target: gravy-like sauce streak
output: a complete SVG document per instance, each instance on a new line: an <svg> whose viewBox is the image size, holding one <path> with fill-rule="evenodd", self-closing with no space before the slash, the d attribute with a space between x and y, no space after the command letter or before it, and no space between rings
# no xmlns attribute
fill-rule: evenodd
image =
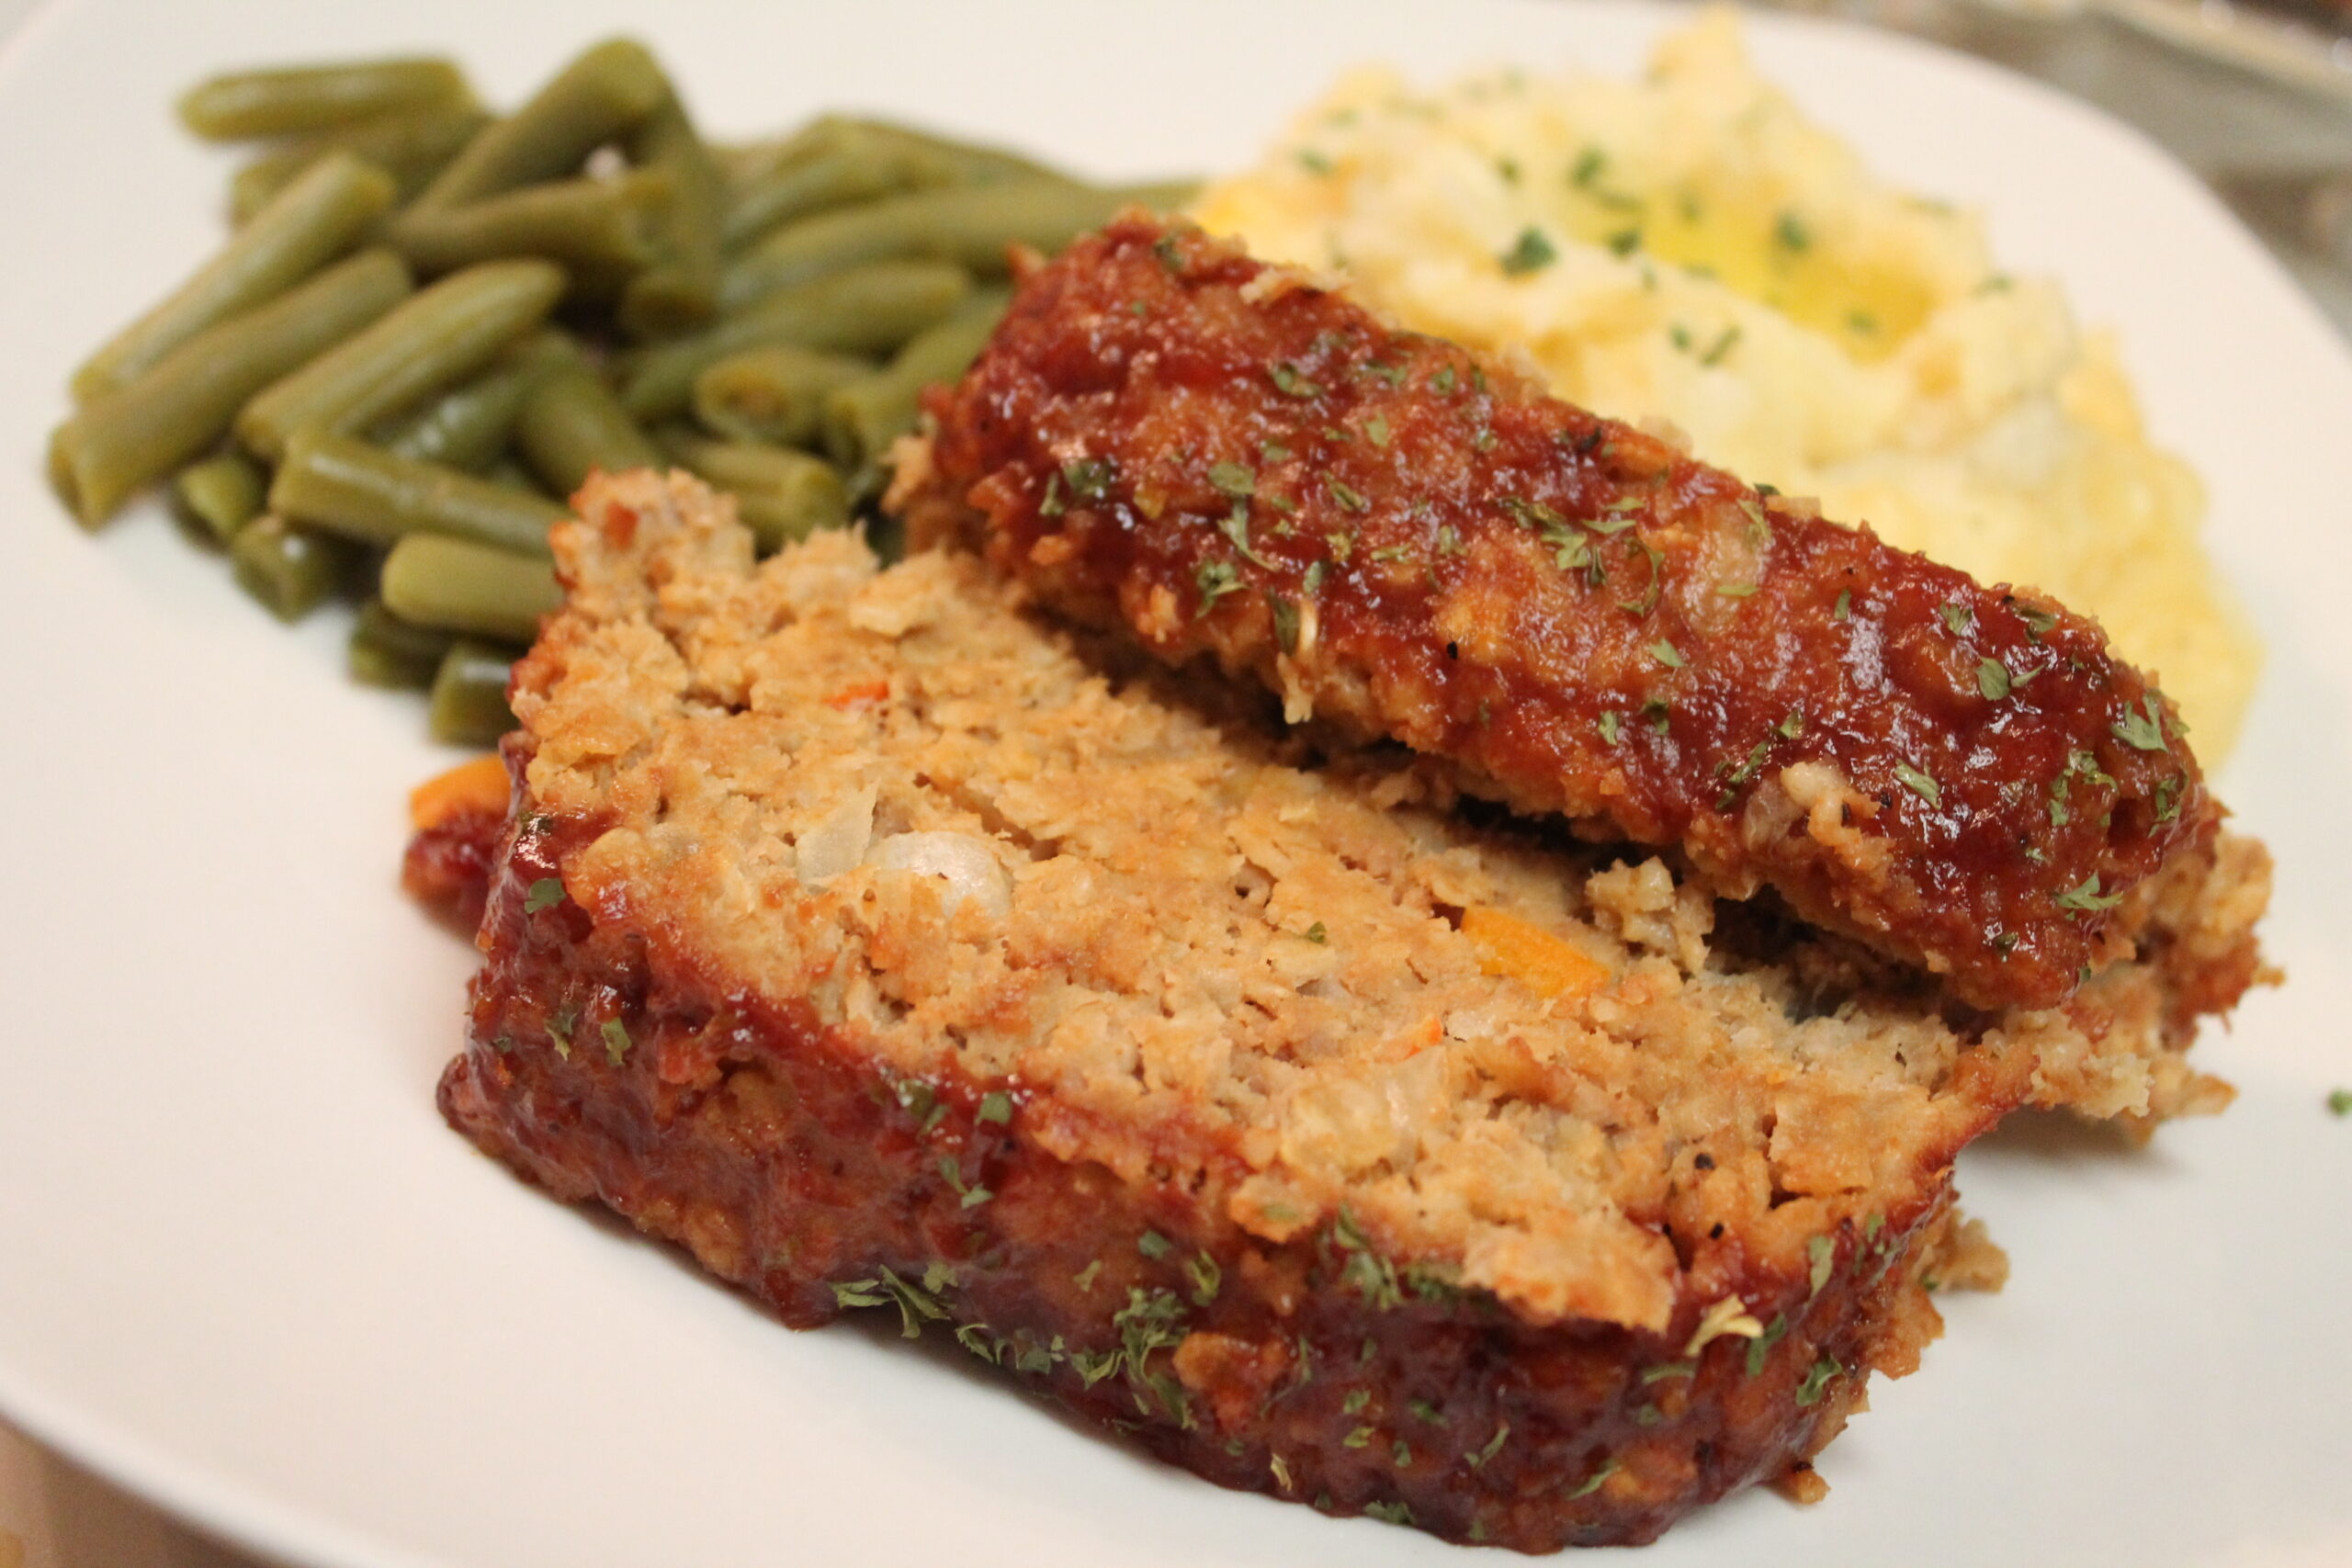
<svg viewBox="0 0 2352 1568"><path fill-rule="evenodd" d="M2211 835L2219 817L2169 704L2143 674L2110 656L2098 626L2028 592L1998 590L1749 487L1653 437L1548 397L1531 378L1444 342L1392 330L1339 294L1193 231L1130 214L1027 276L1004 325L960 387L931 394L938 428L927 471L906 484L917 536L961 526L1049 603L1094 623L1125 626L1170 662L1207 654L1281 692L1287 706L1454 761L1469 786L1526 812L1566 814L1582 831L1672 846L1729 892L1770 885L1803 916L1939 973L1977 1006L2059 1004L2086 970L2128 952L2132 891L2178 847Z"/></svg>

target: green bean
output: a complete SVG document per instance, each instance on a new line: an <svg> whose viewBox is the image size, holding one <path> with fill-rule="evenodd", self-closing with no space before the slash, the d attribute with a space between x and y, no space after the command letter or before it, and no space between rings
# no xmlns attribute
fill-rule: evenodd
<svg viewBox="0 0 2352 1568"><path fill-rule="evenodd" d="M76 370L71 382L75 397L85 400L129 383L176 347L205 329L277 296L348 247L393 202L395 192L390 177L345 152L323 155L277 196L175 292L110 340Z"/></svg>
<svg viewBox="0 0 2352 1568"><path fill-rule="evenodd" d="M379 590L391 613L412 625L527 644L537 637L539 619L560 606L563 598L550 561L429 534L412 534L394 546L384 562Z"/></svg>
<svg viewBox="0 0 2352 1568"><path fill-rule="evenodd" d="M366 428L478 373L505 345L539 325L564 289L562 271L545 261L519 259L483 264L454 274L405 301L360 333L257 393L238 414L234 425L241 442L260 456L275 459L295 431L311 425L342 434Z"/></svg>
<svg viewBox="0 0 2352 1568"><path fill-rule="evenodd" d="M921 190L820 214L779 229L732 262L721 278L721 310L736 311L775 290L852 265L890 259L925 258L954 263L983 275L1002 276L1009 269L1008 248L1017 243L1053 252L1132 203L1161 209L1182 205L1194 187L1182 183L1108 187L1076 186L1062 180L1029 178Z"/></svg>
<svg viewBox="0 0 2352 1568"><path fill-rule="evenodd" d="M217 543L227 544L262 512L268 482L266 473L246 456L232 450L184 468L175 481L175 496L183 513L202 525Z"/></svg>
<svg viewBox="0 0 2352 1568"><path fill-rule="evenodd" d="M876 367L865 360L779 344L730 355L709 366L694 380L693 409L699 423L716 434L738 440L803 446L814 444L821 434L823 399L834 389L870 374Z"/></svg>
<svg viewBox="0 0 2352 1568"><path fill-rule="evenodd" d="M829 117L813 124L759 166L739 177L729 195L721 240L729 250L748 244L779 225L829 209L927 186L1023 177L1062 177L1028 160L993 149L953 142L888 123Z"/></svg>
<svg viewBox="0 0 2352 1568"><path fill-rule="evenodd" d="M752 532L762 553L769 553L818 529L846 525L851 508L840 476L831 465L809 454L759 444L708 441L674 429L665 433L664 446L677 461L736 500L739 517Z"/></svg>
<svg viewBox="0 0 2352 1568"><path fill-rule="evenodd" d="M344 261L278 298L212 326L186 341L136 380L87 404L52 438L52 474L62 465L62 495L87 526L105 521L130 494L214 445L249 398L394 309L412 288L406 267L388 252L371 251Z"/></svg>
<svg viewBox="0 0 2352 1568"><path fill-rule="evenodd" d="M375 443L394 455L480 473L505 450L524 400L540 379L561 364L584 363L577 346L560 332L543 330L513 345L481 376L447 392L434 402L389 426Z"/></svg>
<svg viewBox="0 0 2352 1568"><path fill-rule="evenodd" d="M229 547L233 576L238 585L283 622L298 621L350 579L361 553L346 542L288 524L285 519L265 513L241 530Z"/></svg>
<svg viewBox="0 0 2352 1568"><path fill-rule="evenodd" d="M916 333L943 318L969 290L969 279L960 269L936 262L893 262L850 269L777 292L702 333L656 346L639 356L626 382L623 401L640 420L661 419L683 411L689 404L695 378L716 361L750 348L786 344L828 352L875 353L892 351Z"/></svg>
<svg viewBox="0 0 2352 1568"><path fill-rule="evenodd" d="M244 224L272 197L326 152L340 149L369 163L393 177L397 202L413 197L489 121L491 116L477 107L450 105L389 111L327 135L307 139L254 158L237 172L231 182L231 209L234 222Z"/></svg>
<svg viewBox="0 0 2352 1568"><path fill-rule="evenodd" d="M629 150L637 164L666 175L672 197L659 222L655 240L662 258L652 268L629 281L622 295L619 314L624 328L639 337L675 333L704 323L716 310L719 265L719 228L722 190L718 166L678 99L674 96L632 136Z"/></svg>
<svg viewBox="0 0 2352 1568"><path fill-rule="evenodd" d="M369 599L361 605L346 643L346 669L351 677L364 684L389 688L424 690L431 686L442 659L456 639L452 633L410 626L392 614L379 599Z"/></svg>
<svg viewBox="0 0 2352 1568"><path fill-rule="evenodd" d="M571 273L574 292L602 298L616 292L628 278L658 259L656 234L672 197L670 176L663 171L636 171L614 179L582 178L545 182L453 208L412 209L392 223L389 238L423 273L438 273L500 258L533 255L562 265Z"/></svg>
<svg viewBox="0 0 2352 1568"><path fill-rule="evenodd" d="M916 424L921 391L930 384L959 379L990 337L1011 299L1008 289L987 289L977 292L946 319L910 341L885 368L835 389L823 400L824 447L838 464L854 470L879 460L892 441Z"/></svg>
<svg viewBox="0 0 2352 1568"><path fill-rule="evenodd" d="M449 744L477 746L492 745L516 724L506 697L514 655L505 649L464 638L452 644L442 659L431 684L427 724L433 739Z"/></svg>
<svg viewBox="0 0 2352 1568"><path fill-rule="evenodd" d="M211 77L185 93L178 103L178 116L187 130L205 140L224 141L303 134L334 128L390 110L470 100L471 93L460 70L441 58L403 58L231 73Z"/></svg>
<svg viewBox="0 0 2352 1568"><path fill-rule="evenodd" d="M629 39L613 39L590 48L552 78L520 110L486 127L418 197L417 209L455 207L532 184L575 174L591 151L625 134L656 109L672 91L658 64L642 46Z"/></svg>
<svg viewBox="0 0 2352 1568"><path fill-rule="evenodd" d="M554 500L538 476L510 450L504 453L485 470L482 477L508 488Z"/></svg>
<svg viewBox="0 0 2352 1568"><path fill-rule="evenodd" d="M311 429L300 432L288 444L269 491L269 509L290 519L366 543L390 546L412 532L426 532L515 551L547 555L547 529L568 515L565 509L538 496L512 490L453 468L390 455L362 441Z"/></svg>
<svg viewBox="0 0 2352 1568"><path fill-rule="evenodd" d="M533 470L558 493L569 495L578 490L592 471L619 472L629 468L662 466L662 456L600 378L584 365L555 372L543 378L524 402L515 427L515 444Z"/></svg>

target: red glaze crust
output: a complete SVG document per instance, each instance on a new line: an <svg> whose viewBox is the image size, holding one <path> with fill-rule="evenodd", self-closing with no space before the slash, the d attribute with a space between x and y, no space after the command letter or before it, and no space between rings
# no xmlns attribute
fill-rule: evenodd
<svg viewBox="0 0 2352 1568"><path fill-rule="evenodd" d="M932 393L936 441L900 494L918 540L960 529L1047 602L1094 624L1123 626L1170 662L1206 655L1283 693L1288 705L1456 762L1467 787L1601 836L1677 847L1725 892L1771 886L1804 917L1941 975L1972 1004L2058 1006L2088 971L2129 952L2140 886L2178 850L2209 841L2220 818L2168 702L2144 675L2111 656L2097 625L2026 592L1994 588L1755 490L1657 439L1545 396L1529 378L1440 341L1390 330L1340 295L1191 231L1129 215L1029 275L995 340L959 387Z"/></svg>

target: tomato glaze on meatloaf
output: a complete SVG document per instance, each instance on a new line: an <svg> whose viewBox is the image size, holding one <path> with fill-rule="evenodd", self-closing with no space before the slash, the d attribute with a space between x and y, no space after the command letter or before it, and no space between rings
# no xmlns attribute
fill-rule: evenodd
<svg viewBox="0 0 2352 1568"><path fill-rule="evenodd" d="M1131 214L1029 272L993 341L958 388L929 394L938 436L899 491L917 539L962 533L1057 609L1125 632L1171 663L1204 657L1281 693L1293 719L1313 716L1452 761L1465 788L1531 813L1566 815L1600 838L1676 848L1725 893L1772 886L1801 916L1939 974L1976 1006L2056 1006L2092 970L2128 953L2145 910L2144 886L2170 858L2210 842L2220 818L2169 703L2146 676L2112 656L2098 626L2029 591L1992 588L1697 462L1665 441L1546 396L1537 379L1442 340L1390 329L1325 280L1266 265L1192 228Z"/></svg>
<svg viewBox="0 0 2352 1568"><path fill-rule="evenodd" d="M1861 1404L1870 1372L1906 1373L1940 1324L1928 1291L1996 1271L1996 1255L1955 1219L1951 1165L1959 1148L2021 1103L2142 1118L2226 1097L2179 1058L2199 1013L2228 1006L2245 983L2267 869L2257 848L2226 839L2173 879L2137 959L2112 966L2059 1010L1973 1013L1865 950L1715 899L1656 860L1462 818L1442 771L1358 756L1311 768L1295 739L1209 707L1151 665L1115 677L975 558L932 552L883 570L854 535L821 535L761 564L729 506L686 478L594 478L553 540L569 597L515 673L513 807L491 852L468 1043L440 1089L452 1124L558 1197L605 1204L807 1328L851 1309L888 1311L1217 1483L1526 1550L1649 1540L1687 1509L1759 1479L1817 1488L1809 1460ZM419 886L464 898L457 873Z"/></svg>

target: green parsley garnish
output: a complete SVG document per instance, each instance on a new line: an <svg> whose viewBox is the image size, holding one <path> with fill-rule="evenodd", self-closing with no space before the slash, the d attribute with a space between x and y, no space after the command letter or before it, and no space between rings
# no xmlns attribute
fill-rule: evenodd
<svg viewBox="0 0 2352 1568"><path fill-rule="evenodd" d="M1569 182L1576 186L1589 186L1599 176L1606 166L1607 158L1604 151L1597 146L1586 146L1579 154L1569 173Z"/></svg>
<svg viewBox="0 0 2352 1568"><path fill-rule="evenodd" d="M1138 1237L1136 1245L1138 1252L1148 1258L1157 1260L1165 1258L1172 1247L1172 1243L1166 1237L1155 1230L1148 1229Z"/></svg>
<svg viewBox="0 0 2352 1568"><path fill-rule="evenodd" d="M1795 1403L1802 1407L1808 1407L1819 1401L1828 1382L1845 1370L1834 1357L1825 1354L1814 1363L1795 1394Z"/></svg>
<svg viewBox="0 0 2352 1568"><path fill-rule="evenodd" d="M2058 908L2080 911L2099 911L2111 908L2122 900L2123 894L2102 895L2100 891L2100 875L2095 872L2080 885L2057 897L2054 901Z"/></svg>
<svg viewBox="0 0 2352 1568"><path fill-rule="evenodd" d="M2111 726L2111 734L2141 751L2168 751L2162 714L2155 694L2152 692L2143 695L2143 713L2126 708L2125 716Z"/></svg>
<svg viewBox="0 0 2352 1568"><path fill-rule="evenodd" d="M1712 346L1700 355L1699 364L1705 368L1718 366L1740 339L1741 327L1736 322L1726 328Z"/></svg>
<svg viewBox="0 0 2352 1568"><path fill-rule="evenodd" d="M1317 595L1327 575L1326 562L1319 560L1309 563L1302 580L1302 590L1309 596Z"/></svg>
<svg viewBox="0 0 2352 1568"><path fill-rule="evenodd" d="M1372 561L1385 563L1406 559L1412 554L1412 547L1404 543L1374 549L1367 558Z"/></svg>
<svg viewBox="0 0 2352 1568"><path fill-rule="evenodd" d="M1574 1490L1564 1495L1567 1500L1575 1500L1595 1494L1622 1466L1621 1461L1613 1456L1605 1461L1589 1478Z"/></svg>
<svg viewBox="0 0 2352 1568"><path fill-rule="evenodd" d="M1285 395L1304 400L1319 397L1323 391L1318 384L1302 375L1295 366L1287 362L1278 362L1270 367L1269 374L1276 389Z"/></svg>
<svg viewBox="0 0 2352 1568"><path fill-rule="evenodd" d="M2352 1115L2352 1089L2338 1088L2330 1091L2325 1101L2331 1113L2339 1117Z"/></svg>
<svg viewBox="0 0 2352 1568"><path fill-rule="evenodd" d="M1682 654L1668 639L1660 638L1649 646L1647 650L1660 663L1670 669L1679 669L1685 666L1686 661Z"/></svg>
<svg viewBox="0 0 2352 1568"><path fill-rule="evenodd" d="M1786 1333L1789 1325L1785 1314L1776 1314L1761 1334L1747 1342L1745 1367L1747 1375L1753 1377L1760 1374L1771 1348Z"/></svg>
<svg viewBox="0 0 2352 1568"><path fill-rule="evenodd" d="M1217 1295L1221 1282L1221 1268L1204 1248L1184 1265L1185 1273L1193 1287L1193 1298L1196 1304L1204 1308L1212 1304Z"/></svg>
<svg viewBox="0 0 2352 1568"><path fill-rule="evenodd" d="M1408 1403L1408 1408L1417 1418L1424 1423L1442 1427L1450 1426L1450 1421L1443 1412L1426 1399L1413 1398Z"/></svg>
<svg viewBox="0 0 2352 1568"><path fill-rule="evenodd" d="M1223 596L1239 591L1241 586L1237 570L1230 562L1204 560L1196 570L1195 580L1200 597L1198 613L1204 614Z"/></svg>
<svg viewBox="0 0 2352 1568"><path fill-rule="evenodd" d="M1364 430L1366 437L1375 448L1386 448L1390 438L1390 428L1385 417L1375 414L1366 421Z"/></svg>
<svg viewBox="0 0 2352 1568"><path fill-rule="evenodd" d="M1392 1460L1395 1466L1400 1469L1409 1467L1411 1461L1411 1450L1406 1440L1398 1437L1392 1443Z"/></svg>
<svg viewBox="0 0 2352 1568"><path fill-rule="evenodd" d="M1368 1446L1375 1435L1374 1429L1368 1426L1359 1426L1351 1430L1343 1439L1343 1446L1351 1450L1360 1450Z"/></svg>
<svg viewBox="0 0 2352 1568"><path fill-rule="evenodd" d="M1342 1402L1343 1414L1359 1415L1368 1406L1371 1397L1370 1390L1363 1388L1357 1388L1350 1392Z"/></svg>
<svg viewBox="0 0 2352 1568"><path fill-rule="evenodd" d="M1283 594L1269 588L1265 593L1275 633L1278 646L1283 654L1296 654L1301 615L1297 605Z"/></svg>
<svg viewBox="0 0 2352 1568"><path fill-rule="evenodd" d="M1604 243L1612 254L1622 259L1628 256L1641 244L1641 231L1637 228L1630 228L1608 236Z"/></svg>
<svg viewBox="0 0 2352 1568"><path fill-rule="evenodd" d="M1950 632L1955 636L1963 635L1973 622L1973 613L1970 607L1958 603L1948 603L1939 606L1939 614Z"/></svg>
<svg viewBox="0 0 2352 1568"><path fill-rule="evenodd" d="M536 880L530 886L524 907L525 914L534 914L561 902L565 896L563 884L559 878L548 877Z"/></svg>
<svg viewBox="0 0 2352 1568"><path fill-rule="evenodd" d="M1317 944L1323 944L1327 942L1329 933L1324 921L1318 919L1311 924L1305 933L1305 940Z"/></svg>
<svg viewBox="0 0 2352 1568"><path fill-rule="evenodd" d="M1183 270L1184 260L1178 247L1178 238L1173 232L1162 234L1153 244L1153 250L1164 267L1171 273L1180 273Z"/></svg>
<svg viewBox="0 0 2352 1568"><path fill-rule="evenodd" d="M1645 702L1642 711L1643 716L1649 720L1654 732L1663 736L1668 733L1671 708L1669 703L1660 698L1652 698Z"/></svg>
<svg viewBox="0 0 2352 1568"><path fill-rule="evenodd" d="M1450 363L1442 367L1430 378L1428 384L1429 389L1441 395L1450 394L1454 390L1456 384L1456 370Z"/></svg>
<svg viewBox="0 0 2352 1568"><path fill-rule="evenodd" d="M1406 371L1402 367L1393 366L1375 361L1368 361L1356 367L1357 373L1376 378L1392 388L1399 387L1405 378Z"/></svg>
<svg viewBox="0 0 2352 1568"><path fill-rule="evenodd" d="M1008 1124L1011 1118L1012 1106L1009 1094L1003 1091L989 1091L983 1096L976 1115L978 1122Z"/></svg>
<svg viewBox="0 0 2352 1568"><path fill-rule="evenodd" d="M1792 708L1776 728L1776 732L1785 739L1795 739L1804 732L1804 709L1800 705Z"/></svg>
<svg viewBox="0 0 2352 1568"><path fill-rule="evenodd" d="M1612 747L1620 744L1623 718L1617 710L1608 710L1603 713L1597 722L1597 727L1605 743Z"/></svg>
<svg viewBox="0 0 2352 1568"><path fill-rule="evenodd" d="M1299 164L1308 172L1318 176L1327 176L1334 172L1334 165L1326 155L1313 149L1301 149L1296 154Z"/></svg>
<svg viewBox="0 0 2352 1568"><path fill-rule="evenodd" d="M1840 623L1848 621L1850 617L1851 597L1850 590L1841 590L1834 604L1830 617L1832 621Z"/></svg>
<svg viewBox="0 0 2352 1568"><path fill-rule="evenodd" d="M600 1025L600 1034L605 1046L609 1065L616 1066L622 1065L632 1043L630 1037L624 1024L616 1019L608 1019Z"/></svg>
<svg viewBox="0 0 2352 1568"><path fill-rule="evenodd" d="M546 1029L555 1045L560 1057L568 1061L571 1055L571 1035L577 1021L577 1008L568 1003L547 1021Z"/></svg>
<svg viewBox="0 0 2352 1568"><path fill-rule="evenodd" d="M1458 557L1467 555L1466 547L1463 543L1459 532L1453 525L1445 525L1439 527L1435 550L1440 557Z"/></svg>
<svg viewBox="0 0 2352 1568"><path fill-rule="evenodd" d="M1906 762L1897 762L1894 770L1898 780L1927 802L1930 807L1940 807L1940 791L1937 782L1927 773Z"/></svg>
<svg viewBox="0 0 2352 1568"><path fill-rule="evenodd" d="M2173 775L2158 782L2154 793L2157 822L2169 822L2177 818L2180 807L2179 795L2185 782L2183 775Z"/></svg>
<svg viewBox="0 0 2352 1568"><path fill-rule="evenodd" d="M1498 256L1499 265L1505 276L1516 276L1540 270L1557 259L1557 249L1540 229L1532 226L1522 230L1511 248Z"/></svg>
<svg viewBox="0 0 2352 1568"><path fill-rule="evenodd" d="M1818 1235L1808 1239L1807 1246L1809 1263L1809 1300L1819 1293L1829 1278L1834 1267L1835 1244L1829 1235Z"/></svg>
<svg viewBox="0 0 2352 1568"><path fill-rule="evenodd" d="M1501 1422L1490 1439L1478 1450L1464 1457L1473 1469L1479 1468L1498 1456L1507 1441L1510 1428L1508 1421Z"/></svg>
<svg viewBox="0 0 2352 1568"><path fill-rule="evenodd" d="M1108 499L1116 476L1115 465L1109 458L1080 458L1064 465L1060 472L1071 495L1078 500L1098 502Z"/></svg>
<svg viewBox="0 0 2352 1568"><path fill-rule="evenodd" d="M1394 1526L1411 1527L1417 1522L1409 1505L1400 1500L1395 1501L1374 1501L1365 1504L1365 1515Z"/></svg>
<svg viewBox="0 0 2352 1568"><path fill-rule="evenodd" d="M1214 464L1209 470L1208 479L1213 487L1225 495L1237 499L1249 497L1255 493L1255 473L1243 464L1227 461Z"/></svg>
<svg viewBox="0 0 2352 1568"><path fill-rule="evenodd" d="M2039 642L2043 635L2055 628L2059 617L2054 614L2018 605L2015 611L2026 626L2032 640Z"/></svg>
<svg viewBox="0 0 2352 1568"><path fill-rule="evenodd" d="M1720 596L1742 599L1752 596L1759 591L1760 583L1752 582L1741 584L1718 584L1714 592Z"/></svg>
<svg viewBox="0 0 2352 1568"><path fill-rule="evenodd" d="M937 1168L940 1175L959 1196L959 1208L969 1209L988 1201L994 1196L989 1190L977 1183L967 1184L963 1178L959 1159L953 1156L944 1156L938 1162Z"/></svg>
<svg viewBox="0 0 2352 1568"><path fill-rule="evenodd" d="M1791 252L1801 253L1809 248L1812 237L1805 224L1793 211L1784 210L1779 215L1774 231L1774 238L1779 244Z"/></svg>
<svg viewBox="0 0 2352 1568"><path fill-rule="evenodd" d="M1618 607L1638 616L1647 615L1656 605L1662 592L1662 552L1637 534L1633 540L1643 553L1649 570L1648 582L1645 592L1636 599L1618 602Z"/></svg>
<svg viewBox="0 0 2352 1568"><path fill-rule="evenodd" d="M1369 511L1369 502L1366 498L1335 477L1327 477L1326 484L1335 502L1345 511L1360 513Z"/></svg>
<svg viewBox="0 0 2352 1568"><path fill-rule="evenodd" d="M1654 1382L1674 1379L1694 1377L1697 1371L1696 1363L1688 1359L1657 1364L1645 1369L1640 1375L1640 1382L1645 1386Z"/></svg>
<svg viewBox="0 0 2352 1568"><path fill-rule="evenodd" d="M1073 1277L1073 1281L1082 1293L1091 1291L1103 1266L1102 1260L1099 1258L1091 1261L1086 1268Z"/></svg>
<svg viewBox="0 0 2352 1568"><path fill-rule="evenodd" d="M2013 684L2012 677L2005 665L1990 658L1980 660L1977 675L1977 683L1981 694L1989 701L2000 701L2010 695Z"/></svg>

